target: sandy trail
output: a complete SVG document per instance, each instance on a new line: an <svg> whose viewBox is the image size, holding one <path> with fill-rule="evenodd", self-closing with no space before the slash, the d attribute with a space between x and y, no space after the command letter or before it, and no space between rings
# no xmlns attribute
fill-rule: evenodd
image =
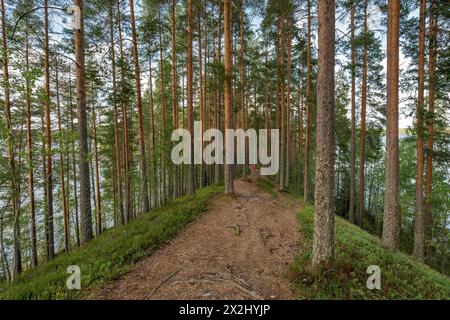
<svg viewBox="0 0 450 320"><path fill-rule="evenodd" d="M163 300L196 299L291 299L292 293L284 274L297 251L299 236L296 218L296 213L300 207L298 202L282 194L274 198L257 187L257 176L251 176L248 181L240 180L235 181L235 197L220 195L211 200L207 212L185 228L176 238L152 255L143 259L128 273L91 293L90 299L135 299L139 300L158 299Z"/></svg>

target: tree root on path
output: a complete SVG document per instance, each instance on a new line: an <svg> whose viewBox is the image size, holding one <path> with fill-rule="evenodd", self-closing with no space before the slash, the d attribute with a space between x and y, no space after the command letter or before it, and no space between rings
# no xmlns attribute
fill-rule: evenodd
<svg viewBox="0 0 450 320"><path fill-rule="evenodd" d="M180 268L179 268L167 277L160 282L151 292L148 297L152 297L161 286L177 274L183 267L182 265Z"/></svg>

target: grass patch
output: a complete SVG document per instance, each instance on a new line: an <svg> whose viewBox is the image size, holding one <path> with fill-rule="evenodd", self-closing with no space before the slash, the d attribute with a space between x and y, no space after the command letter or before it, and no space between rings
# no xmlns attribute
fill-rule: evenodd
<svg viewBox="0 0 450 320"><path fill-rule="evenodd" d="M40 265L36 269L25 272L12 285L0 284L0 299L14 300L25 299L75 299L84 293L86 289L90 289L115 278L128 271L139 259L152 253L168 240L175 236L187 223L191 222L205 210L209 199L223 190L222 186L215 185L197 191L196 195L183 197L174 201L168 206L139 217L127 225L105 232L98 238L80 248L74 248L71 252L61 255L51 262ZM82 278L81 276L82 292L66 289L66 280L69 275L66 271L69 265L77 265L81 268Z"/></svg>
<svg viewBox="0 0 450 320"><path fill-rule="evenodd" d="M450 279L446 276L415 260L411 257L401 253L391 253L382 246L380 240L343 219L336 216L335 242L335 260L332 267L324 267L313 272L309 267L312 255L313 220L314 210L313 206L307 206L300 211L298 218L302 236L300 252L290 267L288 276L293 284L295 294L297 299L450 299ZM378 265L381 270L381 290L369 290L366 286L366 282L369 275L366 271L369 265Z"/></svg>
<svg viewBox="0 0 450 320"><path fill-rule="evenodd" d="M257 184L260 189L269 194L274 198L278 197L278 193L274 190L276 189L274 184L273 181L267 178L258 177Z"/></svg>

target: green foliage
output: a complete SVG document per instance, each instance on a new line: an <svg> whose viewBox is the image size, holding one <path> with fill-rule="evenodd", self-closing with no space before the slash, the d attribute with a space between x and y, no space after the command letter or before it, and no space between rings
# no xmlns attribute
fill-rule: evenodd
<svg viewBox="0 0 450 320"><path fill-rule="evenodd" d="M65 283L68 276L66 270L69 265L78 265L82 273L82 286L84 290L97 286L106 281L114 279L127 271L141 258L152 253L184 227L188 223L192 221L204 211L208 200L214 195L223 191L221 186L215 185L198 191L194 196L188 196L177 199L167 207L142 216L128 224L117 229L107 231L84 247L74 249L70 253L61 255L51 262L42 265L35 269L24 273L10 286L0 284L0 299L71 299L79 297L80 292L66 290Z"/></svg>
<svg viewBox="0 0 450 320"><path fill-rule="evenodd" d="M299 212L298 217L302 235L300 252L294 262L290 265L289 278L292 282L296 297L300 299L450 299L450 279L425 265L401 253L391 253L382 246L379 239L365 232L341 218L336 217L335 244L335 260L333 266L325 266L313 272L310 267L310 260L312 256L312 244L314 208L309 205ZM381 270L381 290L368 290L365 283L370 275L365 272L370 265L378 265Z"/></svg>

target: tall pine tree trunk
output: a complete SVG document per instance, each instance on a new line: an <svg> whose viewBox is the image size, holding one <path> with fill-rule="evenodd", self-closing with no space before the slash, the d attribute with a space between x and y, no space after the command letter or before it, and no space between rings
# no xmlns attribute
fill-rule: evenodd
<svg viewBox="0 0 450 320"><path fill-rule="evenodd" d="M291 128L290 126L291 106L291 63L292 65L291 57L292 35L291 36L292 29L292 25L290 20L288 26L289 30L287 36L287 92L286 105L286 118L287 116L286 123L286 159L285 163L286 171L285 186L289 186L290 180L290 168L292 152L291 149L291 136L290 132Z"/></svg>
<svg viewBox="0 0 450 320"><path fill-rule="evenodd" d="M86 104L85 77L86 76L85 67L84 34L83 0L75 0L74 2L80 9L80 29L75 31L75 55L77 66L77 106L78 114L79 140L80 147L79 152L79 173L80 195L80 239L82 244L90 241L93 237L92 221L91 202L91 194L89 178L90 178L89 165L89 154L87 124Z"/></svg>
<svg viewBox="0 0 450 320"><path fill-rule="evenodd" d="M31 263L34 268L38 265L37 239L36 230L35 198L34 185L34 176L33 155L33 151L31 121L31 94L30 81L28 77L26 79L26 100L27 130L27 137L28 159L28 182L29 204L30 223L31 257ZM29 61L29 39L28 28L25 35L25 50L26 68L27 74L30 70Z"/></svg>
<svg viewBox="0 0 450 320"><path fill-rule="evenodd" d="M173 130L178 129L178 91L177 70L176 47L176 19L175 12L176 0L172 0L171 9L171 16L172 24L171 22L172 38L171 48L172 52L172 114ZM179 185L178 168L174 163L173 168L173 199L177 198L179 195Z"/></svg>
<svg viewBox="0 0 450 320"><path fill-rule="evenodd" d="M355 224L355 184L356 150L356 90L355 71L356 67L355 54L355 1L353 0L351 6L352 4L351 13L351 47L351 135L350 158L350 185L349 208L349 221Z"/></svg>
<svg viewBox="0 0 450 320"><path fill-rule="evenodd" d="M230 0L224 0L224 30L225 52L224 58L225 66L225 87L224 85L225 95L224 99L225 105L225 131L228 129L233 129L233 121L232 90L232 78L233 74L232 55L232 49L231 51L232 44L231 15ZM234 184L233 180L234 164L226 163L224 167L225 193L230 194L234 193ZM224 145L227 145L226 140Z"/></svg>
<svg viewBox="0 0 450 320"><path fill-rule="evenodd" d="M188 39L187 62L187 118L188 123L187 126L191 136L190 141L191 149L190 162L189 164L187 192L190 196L195 193L195 168L193 160L194 160L194 131L193 98L193 32L194 34L193 25L193 0L188 0Z"/></svg>
<svg viewBox="0 0 450 320"><path fill-rule="evenodd" d="M96 205L96 236L98 237L102 232L102 211L101 198L100 181L99 158L98 149L97 126L97 116L95 110L95 106L93 106L92 109L93 134L94 150L95 176L95 183Z"/></svg>
<svg viewBox="0 0 450 320"><path fill-rule="evenodd" d="M161 86L161 137L160 141L161 147L161 182L161 192L160 192L162 203L165 204L167 199L166 177L167 172L166 169L166 159L165 142L166 144L165 135L166 137L165 130L165 79L164 64L163 55L162 32L162 27L161 12L161 8L158 9L159 33L159 46L160 64Z"/></svg>
<svg viewBox="0 0 450 320"><path fill-rule="evenodd" d="M124 221L126 225L130 221L132 217L131 204L131 180L130 159L129 152L130 154L129 141L128 116L127 104L125 94L125 70L124 63L125 65L123 45L122 28L122 19L121 15L120 0L117 3L117 16L119 40L119 50L121 65L121 98L122 120L122 139L123 157L124 179Z"/></svg>
<svg viewBox="0 0 450 320"><path fill-rule="evenodd" d="M109 10L110 20L110 30L111 52L111 59L112 81L112 93L114 113L114 131L115 153L115 172L116 192L118 196L118 202L120 218L120 222L123 226L124 222L123 195L122 181L121 170L121 156L119 136L119 115L117 103L116 73L115 45L114 32L114 0L110 0L110 6Z"/></svg>
<svg viewBox="0 0 450 320"><path fill-rule="evenodd" d="M312 111L311 98L311 75L312 71L311 52L311 0L308 0L308 17L307 46L307 74L306 97L306 124L305 147L304 170L304 200L305 202L309 200L309 170L311 142L311 115Z"/></svg>
<svg viewBox="0 0 450 320"><path fill-rule="evenodd" d="M220 80L221 76L221 66L220 68L221 60L221 41L222 33L221 35L222 21L222 0L218 0L218 11L219 9L218 18L218 31L217 38L218 42L217 47L217 72L216 76L217 78L216 99L215 122L215 128L219 130L221 129L221 106L222 96L220 88L221 82ZM220 170L220 164L215 163L214 168L214 182L217 183L219 182L221 177Z"/></svg>
<svg viewBox="0 0 450 320"><path fill-rule="evenodd" d="M200 121L202 122L201 131L201 137L202 145L201 152L203 152L203 138L205 115L204 95L205 95L203 83L204 79L203 78L203 61L202 44L202 40L201 19L200 10L198 10L197 15L197 23L198 45L199 72L199 102L200 106L199 107ZM199 173L200 177L199 178L200 188L203 188L205 186L204 175L205 174L204 170L204 166L203 157L202 158Z"/></svg>
<svg viewBox="0 0 450 320"><path fill-rule="evenodd" d="M418 91L417 114L417 122L416 126L417 134L417 163L416 168L417 172L416 187L416 212L415 223L414 240L413 255L420 260L423 260L424 256L424 232L425 226L423 204L423 180L424 158L423 143L424 145L424 127L423 123L424 119L424 100L425 78L425 58L426 8L426 0L420 0L419 29L418 78Z"/></svg>
<svg viewBox="0 0 450 320"><path fill-rule="evenodd" d="M19 216L19 204L18 187L16 179L17 178L15 154L14 150L15 148L14 144L13 129L11 113L10 88L9 65L8 49L6 23L6 14L4 1L0 0L1 11L2 13L1 19L2 35L2 53L3 75L4 99L4 105L6 124L8 156L8 170L10 190L10 200L12 211L12 215L14 218L14 224L13 263L13 273L12 278L14 279L21 273L22 269L20 242L18 226ZM5 255L4 263L8 263ZM2 242L2 250L4 250L4 245Z"/></svg>
<svg viewBox="0 0 450 320"><path fill-rule="evenodd" d="M425 186L425 229L424 233L425 241L425 253L427 260L430 256L432 235L433 218L432 213L432 194L433 172L433 155L434 133L434 123L436 84L436 68L437 50L436 45L438 28L437 27L437 18L436 1L432 0L430 5L429 40L429 107L427 121L428 129L428 134L426 150L426 163Z"/></svg>
<svg viewBox="0 0 450 320"><path fill-rule="evenodd" d="M57 104L56 102L57 110L58 123L59 143L59 159L60 169L61 191L61 200L63 212L64 238L64 242L65 252L68 252L70 249L70 237L69 220L69 216L67 200L65 178L65 169L64 158L62 126L61 123L61 109L60 100L59 79L58 62L56 58L55 71L56 92L56 96Z"/></svg>
<svg viewBox="0 0 450 320"><path fill-rule="evenodd" d="M388 250L395 251L398 247L401 219L400 215L399 198L399 139L398 120L399 116L398 109L399 95L398 91L399 69L399 24L400 4L399 0L388 0L387 54L387 122L386 145L386 161L385 184L383 227L383 241Z"/></svg>
<svg viewBox="0 0 450 320"><path fill-rule="evenodd" d="M72 85L71 70L69 65L69 72L68 70L69 78L69 105L70 119L72 139L71 149L72 159L71 158L72 164L73 188L74 192L74 196L75 218L75 231L77 246L80 246L81 242L80 237L79 218L78 203L78 197L77 178L76 167L75 142L74 135L75 131L74 126L74 117L72 101Z"/></svg>
<svg viewBox="0 0 450 320"><path fill-rule="evenodd" d="M44 86L45 90L45 98L44 102L45 114L46 136L46 178L45 176L47 192L47 210L45 220L46 240L47 256L47 260L52 260L55 254L54 241L54 232L53 209L53 182L52 159L52 140L51 117L51 100L50 93L49 48L49 28L48 5L48 0L44 0L44 31L45 29L44 50L45 54L44 56L45 68L44 66L45 82Z"/></svg>
<svg viewBox="0 0 450 320"><path fill-rule="evenodd" d="M280 79L281 101L281 140L280 155L279 180L278 190L282 192L285 188L285 172L286 150L286 107L285 84L285 20L284 16L280 16L281 32L280 57Z"/></svg>
<svg viewBox="0 0 450 320"><path fill-rule="evenodd" d="M147 160L146 155L144 135L143 124L142 99L141 86L141 80L139 59L138 50L138 41L136 31L134 12L134 0L129 0L130 8L130 18L131 28L133 47L133 52L135 68L136 94L138 113L138 136L140 155L141 183L142 210L145 214L150 211L149 191L148 184Z"/></svg>
<svg viewBox="0 0 450 320"><path fill-rule="evenodd" d="M365 183L364 179L365 167L365 154L366 132L366 119L367 97L367 71L368 67L367 54L367 40L368 42L367 33L367 0L365 0L364 5L364 13L363 42L363 68L362 91L361 111L360 138L360 158L358 178L359 182L358 184L359 190L359 200L358 221L358 225L362 228L364 224L365 206Z"/></svg>
<svg viewBox="0 0 450 320"><path fill-rule="evenodd" d="M334 175L335 131L335 111L334 89L335 83L334 78L335 56L335 13L334 0L328 1L319 1L318 6L319 27L318 36L318 61L317 96L317 116L316 139L316 163L315 196L314 231L313 240L313 268L333 260L334 248L334 213L335 209L334 198Z"/></svg>

